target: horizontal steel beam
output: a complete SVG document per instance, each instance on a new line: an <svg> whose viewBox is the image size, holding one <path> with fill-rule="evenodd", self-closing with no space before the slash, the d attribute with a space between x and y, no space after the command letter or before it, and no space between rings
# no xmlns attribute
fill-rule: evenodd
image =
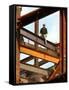
<svg viewBox="0 0 69 90"><path fill-rule="evenodd" d="M47 47L47 48L55 51L56 49L56 44L53 43L49 41L47 41L47 45L44 44L44 39L41 37L35 34L24 28L23 27L20 31L20 34L29 39L45 47Z"/></svg>
<svg viewBox="0 0 69 90"><path fill-rule="evenodd" d="M25 63L33 59L35 59L35 57L31 56L28 57L19 61L22 63ZM45 61L43 60L37 63L39 63L39 67L40 66L48 62L49 61Z"/></svg>
<svg viewBox="0 0 69 90"><path fill-rule="evenodd" d="M28 48L33 49L40 52L53 56L59 58L58 53L55 51L53 51L49 49L44 48L37 46L39 47L35 48L35 45L31 44L24 42L26 43L21 42L20 45Z"/></svg>
<svg viewBox="0 0 69 90"><path fill-rule="evenodd" d="M36 57L30 56L24 59L20 60L21 63L25 63L35 58ZM39 63L39 67L40 66L44 64L47 63L47 62L43 60L37 63Z"/></svg>
<svg viewBox="0 0 69 90"><path fill-rule="evenodd" d="M52 56L39 52L35 50L32 50L28 48L21 46L20 47L20 52L23 53L34 56L35 57L48 61L58 64L59 60L59 58L56 58Z"/></svg>
<svg viewBox="0 0 69 90"><path fill-rule="evenodd" d="M24 59L20 60L20 63L24 63L25 64L29 61L33 59L35 59L35 57L31 56L28 57ZM44 64L48 63L48 61L43 60L37 63L39 63L39 67L40 66ZM51 68L51 67L50 66L50 68Z"/></svg>
<svg viewBox="0 0 69 90"><path fill-rule="evenodd" d="M31 65L25 64L20 64L20 68L24 70L25 70L36 73L44 75L48 77L48 73L47 70L45 70L41 68L35 67Z"/></svg>

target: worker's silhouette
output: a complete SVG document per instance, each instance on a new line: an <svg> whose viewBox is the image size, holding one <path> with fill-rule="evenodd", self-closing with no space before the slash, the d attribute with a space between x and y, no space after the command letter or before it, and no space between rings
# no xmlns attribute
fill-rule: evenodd
<svg viewBox="0 0 69 90"><path fill-rule="evenodd" d="M43 26L40 31L42 39L43 37L44 39L44 43L47 44L47 40L46 39L48 32L46 26L45 28L45 24L43 24Z"/></svg>

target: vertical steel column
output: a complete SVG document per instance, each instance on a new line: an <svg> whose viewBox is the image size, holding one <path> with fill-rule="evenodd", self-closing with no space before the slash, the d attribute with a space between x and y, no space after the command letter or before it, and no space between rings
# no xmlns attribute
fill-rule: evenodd
<svg viewBox="0 0 69 90"><path fill-rule="evenodd" d="M60 63L59 61L60 67L60 74L64 73L63 72L63 10L61 8L60 13Z"/></svg>
<svg viewBox="0 0 69 90"><path fill-rule="evenodd" d="M39 31L39 21L37 19L34 24L35 28L35 34L38 35ZM34 61L35 66L39 66L38 59L36 57ZM38 44L36 42L35 44L35 49L39 48L38 47ZM37 39L36 40L37 42Z"/></svg>
<svg viewBox="0 0 69 90"><path fill-rule="evenodd" d="M67 23L66 19L67 20L66 16L67 18L67 13L66 9L61 9L60 12L60 24L59 22L60 26L60 60L56 68L56 72L55 70L49 79L49 81L54 79L55 77L55 75L59 74L60 75L65 74L66 70L66 61L64 60L67 60L63 58L66 57L66 35L67 31L66 28L67 30L66 21Z"/></svg>
<svg viewBox="0 0 69 90"><path fill-rule="evenodd" d="M67 18L66 13L66 9L61 9L60 12L60 73L64 74L63 73L65 72L66 66L64 62L66 62L64 59L65 56L66 58L66 31L67 33L66 28L66 16Z"/></svg>
<svg viewBox="0 0 69 90"><path fill-rule="evenodd" d="M20 32L19 29L17 29L18 27L17 23L18 21L19 16L20 18L21 8L22 7L16 6L16 33L17 31L16 40L16 83L18 84L20 80L20 42L19 38L20 40L19 33Z"/></svg>
<svg viewBox="0 0 69 90"><path fill-rule="evenodd" d="M67 62L66 57L67 57L66 54L67 56L66 51L66 41L67 29L67 25L66 27L67 23L67 9L64 9L63 12L63 73L66 73L66 64L67 64L66 60Z"/></svg>

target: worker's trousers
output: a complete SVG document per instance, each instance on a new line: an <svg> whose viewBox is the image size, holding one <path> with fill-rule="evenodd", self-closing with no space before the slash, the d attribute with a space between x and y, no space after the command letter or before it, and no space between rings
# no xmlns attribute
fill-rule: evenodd
<svg viewBox="0 0 69 90"><path fill-rule="evenodd" d="M45 41L44 42L46 46L47 44L47 39L46 41L47 35L48 34L43 35L45 34L40 35L42 36L42 39L43 37Z"/></svg>

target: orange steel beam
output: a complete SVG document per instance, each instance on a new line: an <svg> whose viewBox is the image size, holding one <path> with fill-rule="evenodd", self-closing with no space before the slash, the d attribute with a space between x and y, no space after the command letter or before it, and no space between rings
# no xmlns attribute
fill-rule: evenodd
<svg viewBox="0 0 69 90"><path fill-rule="evenodd" d="M55 57L59 58L58 53L55 51L53 51L49 49L43 48L38 46L38 48L36 50L43 53L50 55L54 57ZM20 45L31 49L35 49L35 46L32 44L25 42L24 43L22 42L21 41Z"/></svg>
<svg viewBox="0 0 69 90"><path fill-rule="evenodd" d="M36 57L30 56L24 59L20 60L20 63L25 63L35 58ZM49 61L45 61L43 60L39 62L39 66L40 66L48 62Z"/></svg>
<svg viewBox="0 0 69 90"><path fill-rule="evenodd" d="M34 56L35 57L40 58L44 60L52 62L58 64L59 60L59 58L56 58L52 56L39 52L35 50L32 50L28 48L21 46L20 47L20 52L23 53Z"/></svg>

